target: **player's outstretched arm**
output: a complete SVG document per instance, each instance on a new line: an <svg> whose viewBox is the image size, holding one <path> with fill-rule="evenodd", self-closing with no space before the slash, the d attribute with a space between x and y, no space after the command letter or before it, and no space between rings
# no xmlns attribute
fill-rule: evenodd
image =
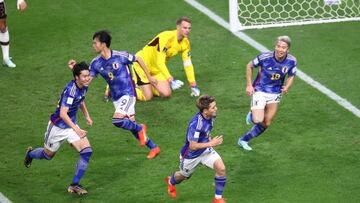
<svg viewBox="0 0 360 203"><path fill-rule="evenodd" d="M76 60L72 59L71 58L68 62L68 67L72 70L74 67L76 63Z"/></svg>
<svg viewBox="0 0 360 203"><path fill-rule="evenodd" d="M77 60L71 59L68 61L68 67L70 70L74 70L73 69L77 62L75 61ZM91 75L90 78L89 85L93 79L93 78Z"/></svg>

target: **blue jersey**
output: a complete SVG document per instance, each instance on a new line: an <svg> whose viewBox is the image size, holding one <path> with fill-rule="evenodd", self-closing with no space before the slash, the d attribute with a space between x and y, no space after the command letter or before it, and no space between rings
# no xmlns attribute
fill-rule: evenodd
<svg viewBox="0 0 360 203"><path fill-rule="evenodd" d="M203 117L201 113L202 112L199 112L193 117L188 126L187 131L185 143L181 151L181 156L184 158L188 159L192 159L197 157L201 155L206 149L206 148L201 149L197 150L191 150L189 149L190 141L192 141L200 143L205 143L209 142L209 138L211 130L212 130L213 126L214 119L213 118L208 120Z"/></svg>
<svg viewBox="0 0 360 203"><path fill-rule="evenodd" d="M90 76L95 77L99 74L104 78L109 85L112 97L114 101L118 100L121 96L125 95L136 96L134 83L132 79L131 73L128 65L133 63L136 59L135 56L124 51L119 51L111 50L111 56L109 59L105 59L101 56L94 58L90 65Z"/></svg>
<svg viewBox="0 0 360 203"><path fill-rule="evenodd" d="M70 128L60 117L60 108L63 107L69 107L68 113L67 113L73 123L77 123L76 115L81 103L85 98L85 94L86 94L88 88L87 87L79 88L74 80L72 80L67 84L62 93L59 100L58 105L58 106L55 111L50 117L51 122L58 127L65 129L66 128Z"/></svg>
<svg viewBox="0 0 360 203"><path fill-rule="evenodd" d="M291 76L296 76L296 70L297 62L295 57L289 54L285 58L284 60L280 62L276 60L275 55L274 57L274 52L267 52L259 55L251 61L254 67L261 67L253 83L253 87L255 88L255 91L259 91L269 93L281 93L281 89L284 83L286 75Z"/></svg>

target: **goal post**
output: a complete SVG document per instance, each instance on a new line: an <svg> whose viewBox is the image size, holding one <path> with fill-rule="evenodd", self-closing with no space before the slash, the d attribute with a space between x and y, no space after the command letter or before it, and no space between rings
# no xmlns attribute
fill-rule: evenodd
<svg viewBox="0 0 360 203"><path fill-rule="evenodd" d="M360 21L360 0L229 0L229 22L232 33L240 30L261 28L276 27L311 24L336 22L353 21Z"/></svg>

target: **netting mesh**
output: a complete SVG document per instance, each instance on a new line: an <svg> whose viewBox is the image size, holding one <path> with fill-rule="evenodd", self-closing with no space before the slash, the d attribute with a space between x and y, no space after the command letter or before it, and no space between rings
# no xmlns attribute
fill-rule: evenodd
<svg viewBox="0 0 360 203"><path fill-rule="evenodd" d="M360 0L238 0L238 14L240 23L244 26L264 25L271 24L276 24L309 21L313 21L348 18L360 18Z"/></svg>

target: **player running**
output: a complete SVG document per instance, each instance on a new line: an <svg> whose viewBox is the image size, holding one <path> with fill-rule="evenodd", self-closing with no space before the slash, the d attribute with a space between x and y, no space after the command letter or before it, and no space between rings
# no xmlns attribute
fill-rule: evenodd
<svg viewBox="0 0 360 203"><path fill-rule="evenodd" d="M220 156L213 148L214 147L223 143L223 139L222 135L213 137L210 135L217 112L216 102L214 97L206 95L203 95L198 98L196 105L198 107L199 111L191 120L188 126L185 143L180 153L180 170L167 177L165 179L169 196L176 199L176 184L180 184L184 180L189 179L194 172L197 166L201 164L215 170L215 176L214 180L215 184L215 196L212 201L215 203L226 203L222 195L226 182L226 175L225 166Z"/></svg>
<svg viewBox="0 0 360 203"><path fill-rule="evenodd" d="M137 124L135 121L135 108L136 98L135 85L132 79L129 67L134 61L138 62L145 72L151 78L141 58L124 51L110 50L111 40L111 35L106 31L98 31L93 36L93 48L99 55L93 59L90 65L90 81L99 74L105 79L110 88L111 93L115 110L112 120L113 125L123 129L128 130L133 134L135 138L139 140L141 146L145 145L151 150L147 156L148 160L154 158L160 153L160 149L146 134L147 128L145 124ZM75 62L74 60L70 60L69 67Z"/></svg>
<svg viewBox="0 0 360 203"><path fill-rule="evenodd" d="M281 36L277 38L274 52L268 52L260 54L247 64L246 73L246 77L247 83L246 92L248 96L251 96L251 112L248 113L246 120L248 124L252 123L255 125L242 137L238 141L239 146L246 150L253 150L248 144L249 140L262 134L270 125L276 113L282 95L286 94L293 83L296 73L297 62L295 57L289 54L289 50L291 45L291 39L287 36ZM253 83L251 82L253 74L253 68L260 67L256 78ZM284 83L286 76L288 76L285 84Z"/></svg>
<svg viewBox="0 0 360 203"><path fill-rule="evenodd" d="M83 195L88 193L79 183L87 168L92 152L89 140L86 136L87 132L78 126L76 117L79 107L86 118L86 123L90 126L93 122L86 107L84 99L87 91L90 80L90 75L88 66L84 61L78 64L74 64L73 71L74 79L67 84L61 95L58 106L55 111L50 117L44 139L44 148L40 148L32 149L32 147L28 147L24 161L25 167L30 168L33 159L41 159L50 160L54 157L64 140L67 140L80 154L80 158L77 163L74 176L72 182L68 188L68 192Z"/></svg>

